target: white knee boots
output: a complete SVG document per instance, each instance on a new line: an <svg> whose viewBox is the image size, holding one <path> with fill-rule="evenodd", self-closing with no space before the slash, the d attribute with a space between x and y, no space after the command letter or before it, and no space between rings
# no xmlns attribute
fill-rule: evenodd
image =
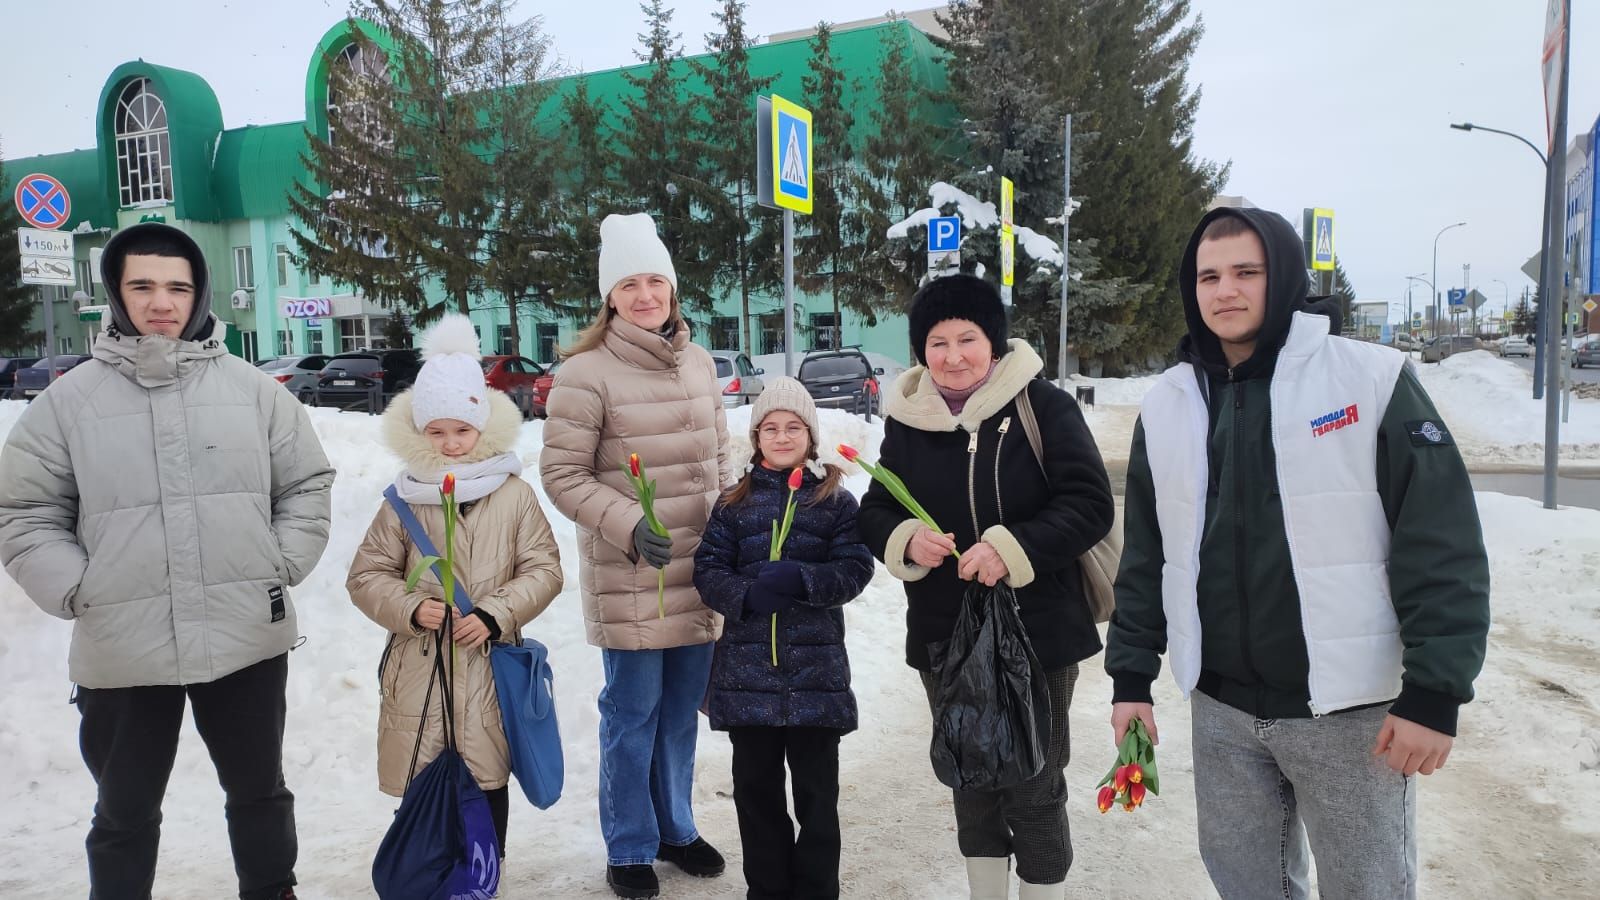
<svg viewBox="0 0 1600 900"><path fill-rule="evenodd" d="M1039 885L1021 881L1019 889L1018 900L1064 900L1066 893L1065 881L1055 884Z"/></svg>
<svg viewBox="0 0 1600 900"><path fill-rule="evenodd" d="M1008 900L1010 858L980 857L965 859L969 884L970 900Z"/></svg>

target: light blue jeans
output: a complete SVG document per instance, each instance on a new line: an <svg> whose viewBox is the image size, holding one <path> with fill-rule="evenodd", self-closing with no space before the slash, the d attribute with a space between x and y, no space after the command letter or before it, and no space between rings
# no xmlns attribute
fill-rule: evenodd
<svg viewBox="0 0 1600 900"><path fill-rule="evenodd" d="M1307 839L1316 861L1319 896L1341 900L1414 900L1417 891L1416 804L1415 778L1397 774L1371 752L1388 709L1387 705L1308 719L1258 719L1195 690L1191 697L1194 773L1201 857L1217 890L1225 900L1303 900L1309 896Z"/></svg>
<svg viewBox="0 0 1600 900"><path fill-rule="evenodd" d="M600 724L599 813L609 866L653 864L661 843L682 847L698 839L691 806L699 708L706 693L714 644L709 643L661 650L628 651L603 649L604 687L599 697Z"/></svg>

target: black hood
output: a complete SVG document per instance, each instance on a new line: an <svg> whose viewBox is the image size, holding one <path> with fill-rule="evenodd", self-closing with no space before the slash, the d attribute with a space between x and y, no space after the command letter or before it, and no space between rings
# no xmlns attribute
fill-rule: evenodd
<svg viewBox="0 0 1600 900"><path fill-rule="evenodd" d="M131 321L120 293L120 285L128 247L138 239L151 235L165 237L179 245L191 266L195 284L195 301L180 340L189 341L196 340L211 322L211 303L208 265L199 245L183 230L161 223L146 221L120 230L112 236L103 249L100 266L114 325L121 334L129 336L140 335Z"/></svg>
<svg viewBox="0 0 1600 900"><path fill-rule="evenodd" d="M1189 333L1179 343L1179 358L1214 373L1224 373L1229 369L1219 340L1203 322L1198 306L1196 288L1198 246L1205 228L1217 218L1230 215L1241 219L1257 233L1265 247L1267 272L1267 313L1250 359L1233 368L1234 377L1242 379L1269 374L1286 339L1294 312L1303 311L1330 316L1330 332L1337 334L1340 326L1337 302L1325 297L1310 297L1302 240L1293 226L1278 213L1252 208L1219 208L1206 214L1194 230L1181 262L1179 279Z"/></svg>

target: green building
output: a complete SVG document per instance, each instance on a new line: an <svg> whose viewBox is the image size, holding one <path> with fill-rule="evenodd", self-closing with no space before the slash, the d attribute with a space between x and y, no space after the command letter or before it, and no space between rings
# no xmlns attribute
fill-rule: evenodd
<svg viewBox="0 0 1600 900"><path fill-rule="evenodd" d="M87 353L100 327L105 288L98 283L98 249L115 229L153 218L182 228L200 243L212 265L211 307L228 326L229 348L246 359L383 347L387 319L397 312L340 284L315 279L294 266L289 196L293 183L309 179L301 158L308 153L307 129L328 137L329 76L333 66L372 66L383 62L363 58L348 21L339 21L312 50L305 77L306 116L302 121L224 129L218 98L201 75L140 60L119 65L106 78L96 108L96 147L5 161L7 199L23 176L43 172L63 182L73 204L65 230L76 233L76 287L39 287L43 299L54 304L56 353ZM869 128L876 73L889 29L902 30L909 44L914 78L937 90L945 85L940 52L912 19L842 26L833 38L835 60L852 83L856 125L851 141L859 146ZM834 320L832 297L796 294L797 351L853 344L900 359L906 358L904 320L880 316L873 326L846 312L842 323ZM521 347L512 347L505 303L490 292L475 299L473 315L488 352L522 355L545 363L584 324L526 302L519 307ZM782 351L781 297L752 300L752 347L743 348L738 298L720 299L708 321L696 317L695 339L714 349L744 349L752 355ZM750 68L756 77L773 76L772 93L799 99L810 53L809 35L804 33L751 47ZM580 81L616 115L624 98L638 92L623 76L644 73L641 66L573 76L556 82L554 104ZM699 78L686 77L682 83L698 88ZM688 76L690 59L676 63Z"/></svg>

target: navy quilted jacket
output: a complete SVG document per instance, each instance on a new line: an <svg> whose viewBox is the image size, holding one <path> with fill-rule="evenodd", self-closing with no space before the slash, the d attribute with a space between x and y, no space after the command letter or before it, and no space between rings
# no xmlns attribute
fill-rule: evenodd
<svg viewBox="0 0 1600 900"><path fill-rule="evenodd" d="M770 554L772 521L781 520L788 497L787 472L755 467L752 493L738 506L718 505L709 521L696 556L695 583L704 603L725 616L724 632L716 644L709 703L710 725L715 729L755 726L823 727L848 732L857 728L857 706L851 691L842 605L859 595L874 574L874 560L857 533L858 502L843 488L813 507L808 505L820 482L807 470L783 558L800 563L808 597L778 615L776 668L772 661L772 623L769 614L746 615L743 598Z"/></svg>

